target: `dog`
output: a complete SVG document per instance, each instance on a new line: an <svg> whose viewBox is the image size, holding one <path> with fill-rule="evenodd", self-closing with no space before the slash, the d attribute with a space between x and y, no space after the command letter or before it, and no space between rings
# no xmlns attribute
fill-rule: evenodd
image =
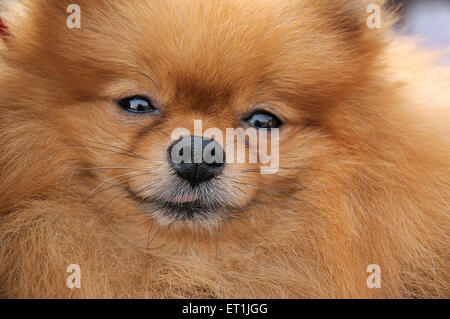
<svg viewBox="0 0 450 319"><path fill-rule="evenodd" d="M381 10L381 26L368 27L368 6L375 3L383 9L383 1L329 0L188 0L96 1L78 0L75 8L67 0L40 0L9 3L2 14L0 56L0 296L11 298L449 298L450 71L434 62L440 53L423 50L412 40L392 32L396 14ZM249 136L228 141L203 133L212 127L221 132L240 129L265 136L272 162L265 164ZM223 159L208 162L201 153L210 147ZM229 146L244 149L246 160L238 161ZM196 161L178 160L177 155L192 155ZM262 168L275 163L273 173L264 173ZM253 153L257 161L247 160Z"/></svg>

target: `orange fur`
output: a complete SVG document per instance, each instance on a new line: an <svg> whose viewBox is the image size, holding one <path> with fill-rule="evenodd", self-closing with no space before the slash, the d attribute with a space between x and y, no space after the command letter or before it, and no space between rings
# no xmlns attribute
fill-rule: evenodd
<svg viewBox="0 0 450 319"><path fill-rule="evenodd" d="M385 14L381 31L365 27L365 1L299 0L208 0L76 1L82 9L82 29L66 29L66 6L72 2L64 0L24 1L19 15L4 16L9 30L8 40L0 45L0 295L6 297L163 297L376 298L449 297L450 75L448 67L433 65L436 54L420 50L413 41L389 32L390 17ZM275 176L250 172L251 165L231 165L221 182L231 201L241 209L235 218L224 218L209 226L179 224L164 227L138 209L133 199L122 197L125 183L131 187L152 181L151 193L159 191L168 174L164 154L171 141L167 135L177 126L191 129L194 118L213 128L237 127L236 117L249 111L255 103L268 103L285 122L280 132L280 171ZM113 101L126 94L149 91L164 106L161 119L130 117L120 111ZM75 263L82 267L82 288L73 290L66 288L67 266ZM382 289L369 289L366 284L368 264L379 264L382 271ZM143 155L151 161L150 173L133 178L123 174L146 169L149 164L138 157L119 156L110 150ZM92 167L130 167L130 170L79 170ZM86 202L91 190L100 184L101 192Z"/></svg>

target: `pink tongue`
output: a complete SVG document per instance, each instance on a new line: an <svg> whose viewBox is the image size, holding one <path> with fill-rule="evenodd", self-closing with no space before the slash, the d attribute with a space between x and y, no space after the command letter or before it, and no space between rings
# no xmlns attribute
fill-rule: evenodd
<svg viewBox="0 0 450 319"><path fill-rule="evenodd" d="M176 203L187 203L195 201L197 198L195 196L191 195L184 195L186 196L178 197L177 197L171 200L171 202Z"/></svg>

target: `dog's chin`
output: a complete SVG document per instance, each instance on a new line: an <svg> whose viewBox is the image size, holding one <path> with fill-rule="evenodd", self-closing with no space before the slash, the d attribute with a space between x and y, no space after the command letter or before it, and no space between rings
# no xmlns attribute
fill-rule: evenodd
<svg viewBox="0 0 450 319"><path fill-rule="evenodd" d="M147 215L157 222L162 226L167 226L189 228L207 228L209 229L217 227L222 221L237 213L239 209L227 207L219 204L209 204L202 200L193 197L189 198L185 197L172 200L165 200L158 198L150 199L139 198L139 208Z"/></svg>

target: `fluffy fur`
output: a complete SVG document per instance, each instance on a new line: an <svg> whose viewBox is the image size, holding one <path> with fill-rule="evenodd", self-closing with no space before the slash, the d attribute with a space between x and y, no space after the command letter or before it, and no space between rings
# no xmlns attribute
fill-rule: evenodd
<svg viewBox="0 0 450 319"><path fill-rule="evenodd" d="M23 1L18 14L3 15L8 30L0 49L0 295L4 297L137 297L354 298L449 298L450 73L448 67L434 65L436 54L421 51L413 42L388 31L393 19L384 12L382 29L368 29L365 1L307 0L207 0L77 1L82 10L82 29L66 28L66 6L73 1L59 0ZM285 123L280 132L280 169L277 175L261 175L250 165L231 165L219 182L234 210L216 222L176 223L166 227L141 210L124 190L147 183L149 195L165 190L170 173L164 155L171 142L169 135L176 126L192 129L193 119L202 119L205 126L224 128L237 126L238 117L260 103L270 106ZM162 107L162 117L133 117L121 111L113 101L128 94L149 91ZM82 271L82 288L70 290L66 285L66 267L78 263ZM382 269L382 289L368 289L366 267L377 263Z"/></svg>

